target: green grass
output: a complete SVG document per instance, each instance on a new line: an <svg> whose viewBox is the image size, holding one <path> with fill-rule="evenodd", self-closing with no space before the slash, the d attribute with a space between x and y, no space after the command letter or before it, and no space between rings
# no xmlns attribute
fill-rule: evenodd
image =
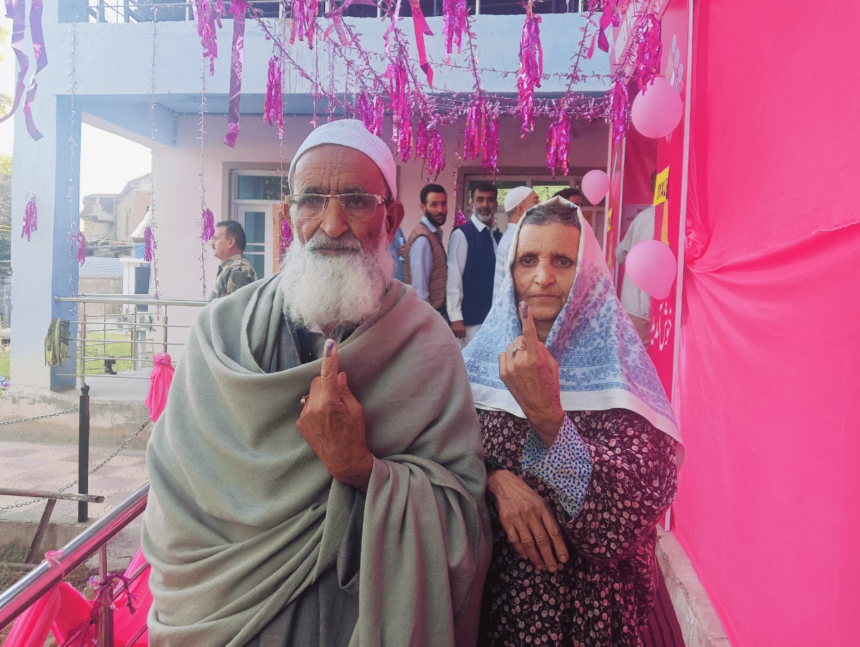
<svg viewBox="0 0 860 647"><path fill-rule="evenodd" d="M4 376L8 379L11 377L10 372L10 359L7 355L7 357L0 357L0 375Z"/></svg>
<svg viewBox="0 0 860 647"><path fill-rule="evenodd" d="M103 333L88 333L86 344L86 357L102 357L131 358L132 342L122 333L107 333L106 337ZM105 373L104 359L94 359L86 361L86 375L99 375ZM132 368L132 363L130 359L118 359L113 367L114 371L128 370Z"/></svg>

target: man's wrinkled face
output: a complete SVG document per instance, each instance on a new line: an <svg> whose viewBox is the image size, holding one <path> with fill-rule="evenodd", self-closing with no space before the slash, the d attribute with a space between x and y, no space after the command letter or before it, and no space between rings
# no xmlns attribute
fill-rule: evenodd
<svg viewBox="0 0 860 647"><path fill-rule="evenodd" d="M338 194L351 193L367 193L387 197L389 192L381 172L372 160L362 152L348 147L327 144L310 149L300 157L296 165L292 193ZM315 218L294 220L297 237L303 246L320 230L330 239L356 239L360 244L362 250L368 251L376 249L378 236L384 236L390 244L403 217L403 208L399 202L380 204L371 216L360 219L350 218L337 199L329 199L325 209ZM341 255L355 252L354 245L320 246L316 251L323 254Z"/></svg>
<svg viewBox="0 0 860 647"><path fill-rule="evenodd" d="M426 203L422 204L422 208L424 212L424 216L437 227L441 227L446 221L448 212L447 197L446 193L429 192L426 198Z"/></svg>
<svg viewBox="0 0 860 647"><path fill-rule="evenodd" d="M226 228L222 226L220 227L216 227L214 236L211 241L211 245L215 256L217 258L222 262L228 259L233 254L231 251L235 243L234 239L226 237Z"/></svg>
<svg viewBox="0 0 860 647"><path fill-rule="evenodd" d="M483 191L477 188L473 193L472 200L473 210L481 222L488 226L490 225L497 210L497 192L493 191Z"/></svg>

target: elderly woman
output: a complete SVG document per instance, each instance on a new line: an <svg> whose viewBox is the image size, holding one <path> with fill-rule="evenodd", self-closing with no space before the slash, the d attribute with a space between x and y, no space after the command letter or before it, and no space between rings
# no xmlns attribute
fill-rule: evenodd
<svg viewBox="0 0 860 647"><path fill-rule="evenodd" d="M654 368L618 299L596 238L576 207L559 197L530 209L520 222L509 251L507 280L479 334L463 352L482 426L495 552L485 585L479 645L641 645L639 629L647 620L654 596L653 571L657 521L673 500L676 489L676 447L680 440L672 412Z"/></svg>

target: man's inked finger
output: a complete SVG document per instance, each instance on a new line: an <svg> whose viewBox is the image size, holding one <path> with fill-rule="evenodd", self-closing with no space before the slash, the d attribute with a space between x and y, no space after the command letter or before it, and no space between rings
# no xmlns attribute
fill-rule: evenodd
<svg viewBox="0 0 860 647"><path fill-rule="evenodd" d="M336 397L338 393L338 351L336 341L327 338L324 349L320 377L324 393L329 396Z"/></svg>
<svg viewBox="0 0 860 647"><path fill-rule="evenodd" d="M522 324L523 338L526 349L530 351L535 348L539 343L532 314L528 305L524 300L520 304L520 316Z"/></svg>

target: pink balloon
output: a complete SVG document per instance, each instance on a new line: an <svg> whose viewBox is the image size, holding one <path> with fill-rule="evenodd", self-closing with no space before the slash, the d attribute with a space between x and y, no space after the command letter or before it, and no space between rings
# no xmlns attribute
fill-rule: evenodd
<svg viewBox="0 0 860 647"><path fill-rule="evenodd" d="M595 169L586 173L582 179L581 186L582 192L592 205L596 205L605 197L609 190L610 184L610 180L607 174L601 170Z"/></svg>
<svg viewBox="0 0 860 647"><path fill-rule="evenodd" d="M630 250L625 261L626 273L637 287L655 299L664 300L669 296L671 288L676 276L677 264L674 254L668 246L658 240L647 240L634 245Z"/></svg>
<svg viewBox="0 0 860 647"><path fill-rule="evenodd" d="M632 122L637 131L646 137L655 138L665 137L672 133L680 122L683 111L683 102L679 93L663 76L656 76L652 82L637 94L633 101L631 110Z"/></svg>

